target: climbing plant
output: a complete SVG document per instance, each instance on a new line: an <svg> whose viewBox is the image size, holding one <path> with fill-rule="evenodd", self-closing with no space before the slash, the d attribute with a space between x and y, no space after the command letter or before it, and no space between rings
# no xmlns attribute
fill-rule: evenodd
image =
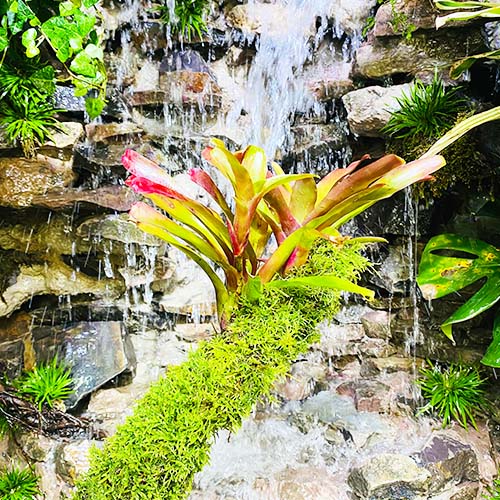
<svg viewBox="0 0 500 500"><path fill-rule="evenodd" d="M97 14L95 6L98 0L70 0L61 2L54 0L6 0L0 4L0 120L9 140L20 143L26 154L32 154L35 146L43 143L54 129L60 128L56 118L57 109L52 104L56 81L69 82L74 86L75 96L86 96L86 110L90 117L97 117L104 107L107 79L100 37L96 28Z"/></svg>

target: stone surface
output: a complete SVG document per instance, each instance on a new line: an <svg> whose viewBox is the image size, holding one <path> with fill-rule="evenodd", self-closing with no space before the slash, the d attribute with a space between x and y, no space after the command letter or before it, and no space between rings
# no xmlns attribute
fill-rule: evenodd
<svg viewBox="0 0 500 500"><path fill-rule="evenodd" d="M363 136L374 137L379 137L383 136L381 130L388 122L391 116L391 112L400 108L397 99L409 94L411 87L409 84L405 84L389 87L373 86L355 90L344 95L342 99L348 113L347 118L351 131L356 134Z"/></svg>
<svg viewBox="0 0 500 500"><path fill-rule="evenodd" d="M71 485L74 485L77 477L87 471L89 467L89 451L91 447L96 446L100 447L103 444L97 441L83 440L80 440L64 444L57 449L55 460L55 468L58 475L62 477L65 481Z"/></svg>
<svg viewBox="0 0 500 500"><path fill-rule="evenodd" d="M471 447L453 438L446 434L434 434L418 455L414 457L417 462L431 472L432 476L432 487L434 491L438 491L444 487L447 483L460 483L464 481L475 481L479 480L478 462L475 454Z"/></svg>
<svg viewBox="0 0 500 500"><path fill-rule="evenodd" d="M31 197L31 205L43 207L55 210L61 210L73 206L77 203L85 204L103 207L122 212L130 210L133 204L139 200L139 196L130 189L120 185L112 185L89 190L76 189L56 190L44 195L35 195Z"/></svg>
<svg viewBox="0 0 500 500"><path fill-rule="evenodd" d="M366 335L373 338L390 339L391 335L390 325L391 323L391 314L387 311L371 311L366 313L360 318Z"/></svg>
<svg viewBox="0 0 500 500"><path fill-rule="evenodd" d="M99 142L108 142L124 136L139 136L143 132L142 129L135 124L130 122L123 122L119 123L115 123L95 124L93 123L86 125L85 130L88 139L96 143Z"/></svg>
<svg viewBox="0 0 500 500"><path fill-rule="evenodd" d="M45 195L55 190L69 187L77 179L72 169L72 159L63 160L38 154L35 160L29 160L22 158L0 158L0 206L14 207L18 208L30 206L34 197L38 195Z"/></svg>
<svg viewBox="0 0 500 500"><path fill-rule="evenodd" d="M33 328L33 344L37 355L38 362L46 362L52 359L55 355L71 368L71 373L73 381L73 394L64 402L68 408L74 407L81 399L121 373L126 370L134 370L136 361L133 349L123 324L119 322L84 322L65 329L46 327Z"/></svg>
<svg viewBox="0 0 500 500"><path fill-rule="evenodd" d="M9 315L21 306L24 302L37 295L43 295L52 294L57 296L64 295L92 294L98 297L116 297L122 290L122 286L119 282L106 279L99 280L80 273L60 261L51 261L44 264L25 265L21 266L15 280L0 296L0 317Z"/></svg>
<svg viewBox="0 0 500 500"><path fill-rule="evenodd" d="M52 146L59 149L72 148L77 142L84 133L83 125L79 122L64 122L61 124L64 130L60 131L53 132L51 135L52 139L45 145Z"/></svg>
<svg viewBox="0 0 500 500"><path fill-rule="evenodd" d="M386 76L398 74L410 74L428 80L434 73L436 66L445 77L447 71L454 62L472 53L480 53L486 49L478 29L465 30L441 30L431 37L416 33L409 40L399 37L392 37L384 39L372 39L364 44L357 50L355 72L357 76L368 78L382 78Z"/></svg>
<svg viewBox="0 0 500 500"><path fill-rule="evenodd" d="M436 10L433 9L431 4L427 2L419 0L399 0L395 2L394 7L389 3L382 4L377 11L375 17L374 35L378 37L400 35L402 32L402 28L406 28L411 24L417 29L435 29ZM404 21L398 26L394 24L394 14L393 9L398 14L402 14ZM450 26L455 25L452 22Z"/></svg>
<svg viewBox="0 0 500 500"><path fill-rule="evenodd" d="M430 472L420 467L409 456L394 454L382 454L369 460L366 464L351 471L348 479L348 483L359 497L364 498L385 500L389 498L393 500L402 500L414 497L419 494L427 491L431 476Z"/></svg>
<svg viewBox="0 0 500 500"><path fill-rule="evenodd" d="M54 96L54 107L63 109L67 111L74 112L85 112L85 97L75 97L73 91L72 87L65 87L57 85Z"/></svg>

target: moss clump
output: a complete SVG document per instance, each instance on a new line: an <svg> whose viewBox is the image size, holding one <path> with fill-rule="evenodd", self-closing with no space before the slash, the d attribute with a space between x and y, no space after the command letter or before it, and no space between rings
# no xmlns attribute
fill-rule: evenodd
<svg viewBox="0 0 500 500"><path fill-rule="evenodd" d="M319 321L332 315L340 304L340 292L314 292L303 289L299 291L265 290L258 303L242 303L227 329L210 341L202 343L197 351L191 354L184 364L169 369L167 375L152 386L147 394L138 404L134 413L101 450L93 449L90 471L78 484L74 500L169 500L185 498L190 491L193 477L208 461L210 449L215 434L222 429L235 431L259 399L268 393L277 377L286 373L292 361L319 338L315 326ZM338 273L339 277L355 280L368 263L354 246L335 247L321 242L316 247L309 261L299 272Z"/></svg>

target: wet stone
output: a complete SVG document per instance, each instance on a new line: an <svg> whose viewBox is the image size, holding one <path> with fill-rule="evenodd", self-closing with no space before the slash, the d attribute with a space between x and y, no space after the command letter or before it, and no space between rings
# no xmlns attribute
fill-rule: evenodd
<svg viewBox="0 0 500 500"><path fill-rule="evenodd" d="M49 361L57 354L58 358L66 363L71 369L74 393L65 402L67 407L72 408L85 396L126 370L134 370L136 361L135 354L126 334L125 325L120 322L82 322L72 327L60 330L56 327L41 327L33 329L34 345L38 362Z"/></svg>
<svg viewBox="0 0 500 500"><path fill-rule="evenodd" d="M418 466L413 459L407 456L398 454L384 454L371 458L365 465L352 469L349 475L348 483L353 489L358 498L374 500L408 500L415 499L418 495L427 491L431 475L429 471Z"/></svg>
<svg viewBox="0 0 500 500"><path fill-rule="evenodd" d="M431 472L434 491L438 491L447 483L459 483L463 481L475 481L479 480L478 464L476 456L474 452L470 446L448 436L444 434L437 434L432 437L419 454L415 456L417 462Z"/></svg>

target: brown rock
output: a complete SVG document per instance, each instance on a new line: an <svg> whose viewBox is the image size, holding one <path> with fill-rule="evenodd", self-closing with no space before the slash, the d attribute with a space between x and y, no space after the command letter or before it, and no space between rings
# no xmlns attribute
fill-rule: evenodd
<svg viewBox="0 0 500 500"><path fill-rule="evenodd" d="M115 139L124 136L136 136L142 134L142 129L133 123L127 122L123 122L121 123L117 123L95 124L93 123L86 125L85 129L88 139L94 142L109 142L110 139Z"/></svg>
<svg viewBox="0 0 500 500"><path fill-rule="evenodd" d="M43 196L53 191L69 187L77 177L72 169L72 159L62 160L38 154L36 158L28 160L24 158L0 158L0 206L5 206L18 208L30 206L35 196Z"/></svg>
<svg viewBox="0 0 500 500"><path fill-rule="evenodd" d="M31 204L35 206L40 206L54 210L61 210L73 206L76 202L99 206L122 212L128 211L134 203L138 201L140 197L127 187L120 185L110 185L91 190L69 189L62 191L52 191L44 195L36 195L32 197Z"/></svg>

